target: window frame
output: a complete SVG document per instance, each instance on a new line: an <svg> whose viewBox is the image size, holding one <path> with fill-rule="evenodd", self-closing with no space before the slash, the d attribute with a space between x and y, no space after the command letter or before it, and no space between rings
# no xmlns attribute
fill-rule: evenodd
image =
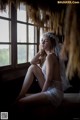
<svg viewBox="0 0 80 120"><path fill-rule="evenodd" d="M27 45L36 45L37 47L37 52L38 50L39 40L38 42L39 38L39 27L36 25L32 23L33 24L29 23L27 22L29 21L25 22L24 22L17 20L17 10L14 5L15 4L11 4L9 7L11 8L9 9L11 13L11 18L8 18L0 16L0 20L1 19L9 20L11 23L11 30L10 28L11 32L10 34L11 34L10 38L11 36L11 44L10 42L11 48L11 54L12 52L11 57L11 65L1 66L0 67L0 71L5 70L15 69L18 68L22 68L26 66L28 66L26 65L30 63L29 62L18 64L17 63L17 23L26 24L28 25L26 26L31 25L35 27L36 27L36 32L34 27L34 41L36 38L36 42L32 43L29 43L27 42ZM27 39L28 41L28 31L27 33ZM18 41L18 44L25 44L23 43L19 43ZM4 42L4 44L9 44L5 42ZM27 53L28 51L28 46L27 48ZM27 58L28 60L28 55ZM1 42L0 44L2 44ZM34 50L35 52L35 49Z"/></svg>
<svg viewBox="0 0 80 120"><path fill-rule="evenodd" d="M3 45L1 44L6 45L11 45L12 46L11 37L11 13L10 12L11 6L9 4L9 17L0 16L0 20L5 20L9 22L10 22L9 25L9 40L11 41L7 42L0 42L0 45ZM12 65L8 65L4 66L0 66L0 70L11 68L12 68ZM12 61L12 55L11 57L11 63ZM11 53L12 51L12 47L11 48Z"/></svg>

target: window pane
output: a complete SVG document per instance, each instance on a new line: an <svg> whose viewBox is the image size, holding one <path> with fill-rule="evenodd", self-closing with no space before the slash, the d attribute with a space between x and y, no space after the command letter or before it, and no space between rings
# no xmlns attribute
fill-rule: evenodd
<svg viewBox="0 0 80 120"><path fill-rule="evenodd" d="M34 45L35 48L33 49L35 50L34 54L38 53L37 52L37 45Z"/></svg>
<svg viewBox="0 0 80 120"><path fill-rule="evenodd" d="M4 11L0 11L0 16L9 18L9 8L10 7L6 6L6 10Z"/></svg>
<svg viewBox="0 0 80 120"><path fill-rule="evenodd" d="M40 28L40 41L42 39L43 29L44 28Z"/></svg>
<svg viewBox="0 0 80 120"><path fill-rule="evenodd" d="M11 63L11 46L9 45L0 45L0 66L4 66L12 64Z"/></svg>
<svg viewBox="0 0 80 120"><path fill-rule="evenodd" d="M29 33L29 43L34 43L34 26L29 25L28 27Z"/></svg>
<svg viewBox="0 0 80 120"><path fill-rule="evenodd" d="M35 40L34 40L36 44L37 42L37 27L34 27L35 33Z"/></svg>
<svg viewBox="0 0 80 120"><path fill-rule="evenodd" d="M34 45L29 45L28 48L28 59L29 63L34 56L34 50L35 52L34 47Z"/></svg>
<svg viewBox="0 0 80 120"><path fill-rule="evenodd" d="M27 18L26 7L24 4L20 4L20 6L17 10L17 20L21 21L26 22Z"/></svg>
<svg viewBox="0 0 80 120"><path fill-rule="evenodd" d="M0 29L1 27L0 32L0 42L10 42L9 35L9 24L10 22L9 21L0 19Z"/></svg>
<svg viewBox="0 0 80 120"><path fill-rule="evenodd" d="M22 42L20 43L28 41L25 39L27 39L26 34L27 36L26 31L27 26L26 25L17 23L17 42Z"/></svg>
<svg viewBox="0 0 80 120"><path fill-rule="evenodd" d="M18 64L20 63L24 63L27 62L27 46L25 45L18 45L17 48L17 53L18 57L17 55L18 59L17 58L18 62L17 60Z"/></svg>

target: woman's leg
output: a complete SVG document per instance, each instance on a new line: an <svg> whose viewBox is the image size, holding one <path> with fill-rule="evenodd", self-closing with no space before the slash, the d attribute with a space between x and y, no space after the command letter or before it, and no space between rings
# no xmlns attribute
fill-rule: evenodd
<svg viewBox="0 0 80 120"><path fill-rule="evenodd" d="M19 98L19 103L22 105L28 105L31 104L29 105L34 104L44 104L49 103L49 101L45 93L43 92L39 92L41 93L29 94L24 97L20 99Z"/></svg>
<svg viewBox="0 0 80 120"><path fill-rule="evenodd" d="M40 68L36 65L31 65L28 70L23 83L21 91L19 95L18 99L22 97L23 97L30 87L33 81L34 77L34 74L35 76L38 80L39 84L42 90L43 85L45 81L43 74Z"/></svg>
<svg viewBox="0 0 80 120"><path fill-rule="evenodd" d="M46 111L48 116L49 111L48 107L46 110L45 107L45 106L49 106L49 109L52 105L48 99L45 93L43 92L39 92L41 93L29 94L28 94L24 97L20 99L19 100L16 105L17 105L17 111L21 112L22 114L22 112L28 114L30 113L31 115L31 117L36 116L36 113L34 112L37 112L37 116L41 116L42 117L46 115Z"/></svg>

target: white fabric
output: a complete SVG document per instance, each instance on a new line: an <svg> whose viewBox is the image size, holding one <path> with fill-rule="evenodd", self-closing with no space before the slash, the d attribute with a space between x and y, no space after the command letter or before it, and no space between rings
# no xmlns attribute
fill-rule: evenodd
<svg viewBox="0 0 80 120"><path fill-rule="evenodd" d="M67 77L66 76L66 70L64 61L61 59L60 60L60 55L59 55L61 47L61 45L60 47L58 43L57 46L55 49L55 54L58 56L60 64L61 77L63 86L63 89L64 91L70 87L71 87L71 86Z"/></svg>
<svg viewBox="0 0 80 120"><path fill-rule="evenodd" d="M48 88L48 90L44 92L46 95L48 99L52 104L53 106L57 107L61 104L63 97L63 92L58 89L54 88L50 88L52 87Z"/></svg>
<svg viewBox="0 0 80 120"><path fill-rule="evenodd" d="M52 80L51 82L51 86L49 87L47 91L44 92L46 95L48 99L52 104L53 106L58 107L60 104L63 98L63 93L60 89L62 86L62 82L60 81ZM46 61L45 61L42 67L42 71L45 79L46 81Z"/></svg>
<svg viewBox="0 0 80 120"><path fill-rule="evenodd" d="M60 65L60 70L61 74L60 72L62 81L63 92L64 91L70 87L71 86L68 79L67 79L65 71L65 66L64 61L60 60L59 59ZM44 75L44 76L46 80L46 61L45 61L42 67L42 71ZM54 71L54 68L53 69Z"/></svg>

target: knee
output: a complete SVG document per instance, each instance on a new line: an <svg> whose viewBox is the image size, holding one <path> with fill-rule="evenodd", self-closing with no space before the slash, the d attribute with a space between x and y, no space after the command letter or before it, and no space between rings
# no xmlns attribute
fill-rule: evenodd
<svg viewBox="0 0 80 120"><path fill-rule="evenodd" d="M31 65L28 70L33 72L36 71L37 67L37 65Z"/></svg>

